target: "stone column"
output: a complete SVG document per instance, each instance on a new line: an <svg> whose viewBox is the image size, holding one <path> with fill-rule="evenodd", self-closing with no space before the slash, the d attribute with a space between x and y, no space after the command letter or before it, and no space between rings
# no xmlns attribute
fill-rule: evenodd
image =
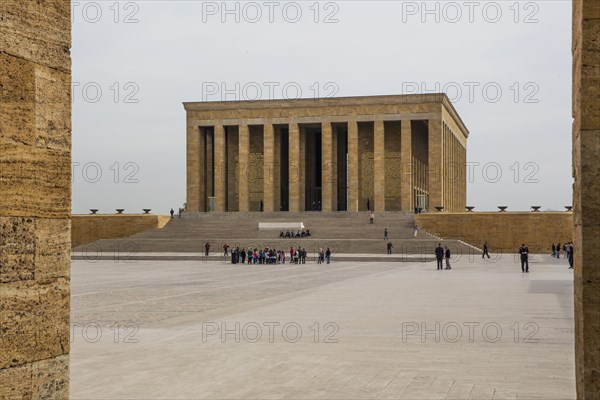
<svg viewBox="0 0 600 400"><path fill-rule="evenodd" d="M263 161L264 165L263 182L263 190L264 212L274 212L274 165L275 161L274 146L274 129L272 123L268 122L264 124L263 131L263 151L264 157Z"/></svg>
<svg viewBox="0 0 600 400"><path fill-rule="evenodd" d="M214 182L215 212L226 212L226 159L225 136L225 130L223 125L215 125L214 130Z"/></svg>
<svg viewBox="0 0 600 400"><path fill-rule="evenodd" d="M200 134L198 126L194 126L194 122L188 114L187 124L186 145L186 178L187 176L186 193L187 212L201 212L202 188L201 173L203 169L203 156L200 152L201 148Z"/></svg>
<svg viewBox="0 0 600 400"><path fill-rule="evenodd" d="M349 121L348 124L348 211L353 212L358 212L359 183L359 156L358 151L359 147L358 142L358 126L357 121Z"/></svg>
<svg viewBox="0 0 600 400"><path fill-rule="evenodd" d="M250 208L249 181L249 151L250 147L249 132L248 124L243 124L239 126L239 178L238 183L239 205L239 212L249 212Z"/></svg>
<svg viewBox="0 0 600 400"><path fill-rule="evenodd" d="M321 196L322 211L331 212L333 208L333 178L335 173L335 169L333 163L333 153L332 126L330 122L322 122L321 139L321 145L322 155L321 159L322 163L321 168L322 191Z"/></svg>
<svg viewBox="0 0 600 400"><path fill-rule="evenodd" d="M573 118L573 159L574 191L573 195L574 225L574 285L575 307L575 351L577 398L583 400L600 398L600 350L598 333L600 329L600 257L597 241L600 236L600 148L600 59L600 51L598 33L600 29L600 2L596 0L573 0Z"/></svg>
<svg viewBox="0 0 600 400"><path fill-rule="evenodd" d="M374 123L374 211L385 211L385 143L384 122L380 120L376 120Z"/></svg>
<svg viewBox="0 0 600 400"><path fill-rule="evenodd" d="M412 156L412 137L411 120L402 120L401 123L401 186L400 190L401 196L401 211L412 211L414 207L413 202L413 182L412 178L413 174Z"/></svg>
<svg viewBox="0 0 600 400"><path fill-rule="evenodd" d="M71 64L70 56L71 38L70 1L56 0L41 3L28 1L4 1L0 7L0 154L0 399L69 399L69 364L70 338L69 331L71 216Z"/></svg>
<svg viewBox="0 0 600 400"><path fill-rule="evenodd" d="M299 125L296 123L290 123L289 126L289 211L294 212L300 211L300 181L301 177L300 168L300 136Z"/></svg>
<svg viewBox="0 0 600 400"><path fill-rule="evenodd" d="M428 122L428 156L427 175L429 199L428 209L433 211L435 206L444 206L442 195L443 193L442 165L443 161L442 144L442 122L441 118L431 119Z"/></svg>

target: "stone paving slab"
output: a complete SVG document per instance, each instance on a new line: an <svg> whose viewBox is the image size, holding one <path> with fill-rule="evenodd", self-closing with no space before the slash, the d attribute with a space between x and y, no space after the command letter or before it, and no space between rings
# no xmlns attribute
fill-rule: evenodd
<svg viewBox="0 0 600 400"><path fill-rule="evenodd" d="M540 256L528 275L521 272L513 257L505 257L496 262L462 259L449 271L436 271L434 263L343 262L327 265L299 265L243 267L220 262L148 261L129 263L74 261L72 271L72 298L71 399L575 399L572 287L572 275L565 261Z"/></svg>

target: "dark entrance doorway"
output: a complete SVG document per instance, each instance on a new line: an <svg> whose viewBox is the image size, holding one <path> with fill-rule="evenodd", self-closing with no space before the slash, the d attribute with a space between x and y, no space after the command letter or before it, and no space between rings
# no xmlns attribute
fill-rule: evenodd
<svg viewBox="0 0 600 400"><path fill-rule="evenodd" d="M347 125L345 124L342 126L335 126L333 131L335 137L337 160L336 170L337 186L334 190L337 190L337 211L348 211L348 132Z"/></svg>
<svg viewBox="0 0 600 400"><path fill-rule="evenodd" d="M279 207L281 211L289 211L289 128L285 127L282 127L279 132L280 136L280 152L279 156L280 162L279 161L280 169L280 202Z"/></svg>

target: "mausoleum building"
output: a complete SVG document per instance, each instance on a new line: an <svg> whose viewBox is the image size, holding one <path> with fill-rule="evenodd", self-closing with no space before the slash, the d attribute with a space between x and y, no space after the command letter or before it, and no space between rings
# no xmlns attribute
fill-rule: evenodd
<svg viewBox="0 0 600 400"><path fill-rule="evenodd" d="M310 99L208 102L184 102L187 118L187 212L312 211L412 211L416 207L427 209L441 206L447 211L464 211L466 204L466 145L469 132L453 106L445 94L426 94Z"/></svg>

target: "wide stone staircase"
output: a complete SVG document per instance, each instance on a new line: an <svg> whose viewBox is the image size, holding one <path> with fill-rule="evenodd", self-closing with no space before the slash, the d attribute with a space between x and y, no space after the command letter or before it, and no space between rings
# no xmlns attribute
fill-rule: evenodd
<svg viewBox="0 0 600 400"><path fill-rule="evenodd" d="M367 259L371 260L390 259L387 255L387 243L384 239L384 228L388 229L388 237L393 246L393 259L401 261L423 261L432 259L434 249L440 240L425 232L420 230L416 238L413 238L414 214L403 212L379 212L375 214L374 224L369 223L370 212L353 213L347 212L328 213L314 212L256 213L218 213L184 214L182 218L173 218L163 229L154 229L122 239L100 240L74 249L75 254L74 258L99 254L109 258L114 253L128 253L140 259L155 259L162 253L161 258L185 259L194 259L203 256L205 242L211 242L211 256L221 257L223 245L256 248L266 247L284 250L288 250L292 247L304 247L312 257L321 248L329 248L333 254L346 259ZM301 222L312 232L309 238L279 238L279 231L257 229L259 222ZM465 254L473 251L470 247L458 241L448 240L442 243L448 245L454 254Z"/></svg>

